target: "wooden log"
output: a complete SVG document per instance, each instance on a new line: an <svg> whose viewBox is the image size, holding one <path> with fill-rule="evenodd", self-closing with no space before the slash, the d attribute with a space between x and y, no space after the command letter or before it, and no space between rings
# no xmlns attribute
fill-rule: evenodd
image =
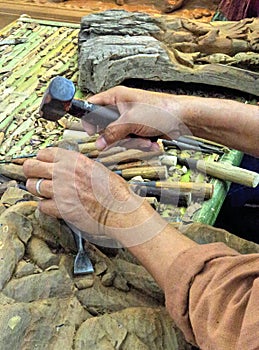
<svg viewBox="0 0 259 350"><path fill-rule="evenodd" d="M259 82L258 66L259 62L258 54L259 50L258 42L259 34L259 18L247 19L235 22L221 22L205 23L185 18L152 17L146 14L121 11L108 11L83 17L79 37L80 48L79 61L79 86L81 90L98 92L119 84L126 79L134 78L157 81L179 81L215 85L239 90L259 96L258 86Z"/></svg>

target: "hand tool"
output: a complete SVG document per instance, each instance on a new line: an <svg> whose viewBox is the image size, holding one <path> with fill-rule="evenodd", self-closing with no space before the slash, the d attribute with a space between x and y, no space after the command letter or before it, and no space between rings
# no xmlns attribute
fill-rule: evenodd
<svg viewBox="0 0 259 350"><path fill-rule="evenodd" d="M168 178L168 174L167 167L165 166L147 166L145 167L138 167L121 170L115 170L114 172L124 178L131 178L135 176L140 176L147 179L164 179Z"/></svg>
<svg viewBox="0 0 259 350"><path fill-rule="evenodd" d="M183 193L190 192L192 196L200 198L210 199L212 197L214 188L213 184L207 183L184 182L180 182L172 181L173 182L165 181L152 181L142 182L134 181L130 181L130 184L141 185L151 187L174 189L178 190L181 194L182 191Z"/></svg>
<svg viewBox="0 0 259 350"><path fill-rule="evenodd" d="M98 158L98 161L106 165L117 164L124 163L132 161L137 161L146 159L150 159L154 157L160 156L163 152L162 150L152 151L143 151L136 149L128 149L123 152L117 153L110 156L109 156Z"/></svg>
<svg viewBox="0 0 259 350"><path fill-rule="evenodd" d="M176 205L180 207L180 206L187 207L190 205L191 201L191 192L180 192L179 190L175 189L166 188L151 186L145 186L142 182L139 186L137 182L135 183L130 185L130 187L134 192L135 193L142 197L149 197L149 196L157 198L160 203Z"/></svg>
<svg viewBox="0 0 259 350"><path fill-rule="evenodd" d="M184 158L178 157L178 162L181 164L186 166L191 169L195 169L202 172L219 179L226 181L228 181L255 188L259 182L259 174L255 172L251 171L229 164L225 162L217 162L201 160L197 160L192 158Z"/></svg>
<svg viewBox="0 0 259 350"><path fill-rule="evenodd" d="M166 140L162 139L162 143L165 148L168 148L175 147L181 150L189 150L207 153L210 154L215 153L221 155L225 154L224 150L218 147L210 145L185 137L180 136L177 140Z"/></svg>
<svg viewBox="0 0 259 350"><path fill-rule="evenodd" d="M94 272L94 269L90 259L89 258L87 252L85 251L83 243L84 241L82 237L81 231L78 229L73 225L69 223L67 223L74 235L75 242L78 250L74 262L74 267L73 271L74 275L76 275L89 274Z"/></svg>
<svg viewBox="0 0 259 350"><path fill-rule="evenodd" d="M58 75L57 77L53 78L48 87L43 97L39 112L40 116L41 117L51 121L57 121L67 113L71 114L71 115L82 119L102 129L119 118L120 114L116 106L102 106L90 103L84 100L74 99L75 91L75 87L72 81ZM153 142L157 142L157 137L150 137L149 139ZM131 137L136 137L136 135L128 135Z"/></svg>
<svg viewBox="0 0 259 350"><path fill-rule="evenodd" d="M40 108L40 116L51 121L56 121L68 113L76 117L81 118L90 123L104 128L113 121L117 120L120 115L117 107L106 107L93 104L83 100L74 99L75 91L75 87L72 81L58 75L57 77L53 78L48 87L44 95Z"/></svg>
<svg viewBox="0 0 259 350"><path fill-rule="evenodd" d="M226 146L209 140L208 140L201 138L196 137L188 135L184 135L179 137L178 137L177 141L179 141L188 144L200 147L205 153L207 149L208 150L213 151L213 153L216 153L220 155L227 153L231 150Z"/></svg>
<svg viewBox="0 0 259 350"><path fill-rule="evenodd" d="M77 227L72 224L68 222L65 223L69 226L73 233L74 238L77 248L77 254L74 261L74 273L75 275L82 274L86 274L93 273L94 269L90 259L89 258L87 253L84 248L84 242L81 231ZM59 142L59 147L64 149L78 151L78 144L72 141L63 140Z"/></svg>

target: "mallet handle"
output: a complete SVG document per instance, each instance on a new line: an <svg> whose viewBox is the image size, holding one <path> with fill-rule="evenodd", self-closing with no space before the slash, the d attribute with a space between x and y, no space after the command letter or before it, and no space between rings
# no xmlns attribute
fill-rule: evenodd
<svg viewBox="0 0 259 350"><path fill-rule="evenodd" d="M88 102L83 100L73 99L71 105L69 112L72 115L82 119L94 125L97 125L104 128L108 125L113 122L119 118L120 114L116 106L102 106L94 104Z"/></svg>

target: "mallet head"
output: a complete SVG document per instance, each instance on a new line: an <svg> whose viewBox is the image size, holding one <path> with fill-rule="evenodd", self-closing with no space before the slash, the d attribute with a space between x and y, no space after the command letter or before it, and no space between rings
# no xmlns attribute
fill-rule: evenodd
<svg viewBox="0 0 259 350"><path fill-rule="evenodd" d="M50 83L47 90L44 94L39 113L42 118L52 121L56 121L65 115L69 111L75 92L75 88L73 82L61 76L56 76L58 77L53 78Z"/></svg>

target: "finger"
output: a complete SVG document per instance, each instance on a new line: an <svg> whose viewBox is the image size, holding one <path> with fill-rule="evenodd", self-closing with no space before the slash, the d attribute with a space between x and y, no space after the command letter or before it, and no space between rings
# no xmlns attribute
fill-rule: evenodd
<svg viewBox="0 0 259 350"><path fill-rule="evenodd" d="M97 127L94 125L82 119L82 125L84 129L90 136L95 134L97 131Z"/></svg>
<svg viewBox="0 0 259 350"><path fill-rule="evenodd" d="M42 161L43 162L47 162L52 163L56 161L56 158L57 154L60 150L59 148L55 147L48 147L50 148L46 148L39 151L37 155L37 159Z"/></svg>
<svg viewBox="0 0 259 350"><path fill-rule="evenodd" d="M39 210L48 215L57 218L62 218L54 200L52 199L44 199L40 201L38 205L39 209Z"/></svg>
<svg viewBox="0 0 259 350"><path fill-rule="evenodd" d="M39 187L40 195L39 194L36 189L37 181L38 183L39 179L33 178L29 178L26 183L26 186L27 190L36 196L38 196L46 198L52 198L53 196L53 184L51 180L48 180L44 179L41 182Z"/></svg>
<svg viewBox="0 0 259 350"><path fill-rule="evenodd" d="M103 134L96 140L96 148L100 150L104 149L108 146L113 144L118 141L121 140L125 139L130 133L132 133L133 124L125 123L121 124L120 122L118 123L119 120L113 123L112 123L105 129Z"/></svg>
<svg viewBox="0 0 259 350"><path fill-rule="evenodd" d="M39 178L52 179L53 169L53 163L48 163L35 159L29 159L25 161L23 165L23 169L24 173L27 178Z"/></svg>
<svg viewBox="0 0 259 350"><path fill-rule="evenodd" d="M135 149L148 150L152 147L152 143L150 139L138 137L136 138L129 138L124 141L119 142L118 145L118 146L122 146L128 149L133 148Z"/></svg>
<svg viewBox="0 0 259 350"><path fill-rule="evenodd" d="M112 88L108 90L95 95L90 97L88 100L88 102L95 104L105 105L109 104L114 105L116 105L116 95L118 91L118 88Z"/></svg>

